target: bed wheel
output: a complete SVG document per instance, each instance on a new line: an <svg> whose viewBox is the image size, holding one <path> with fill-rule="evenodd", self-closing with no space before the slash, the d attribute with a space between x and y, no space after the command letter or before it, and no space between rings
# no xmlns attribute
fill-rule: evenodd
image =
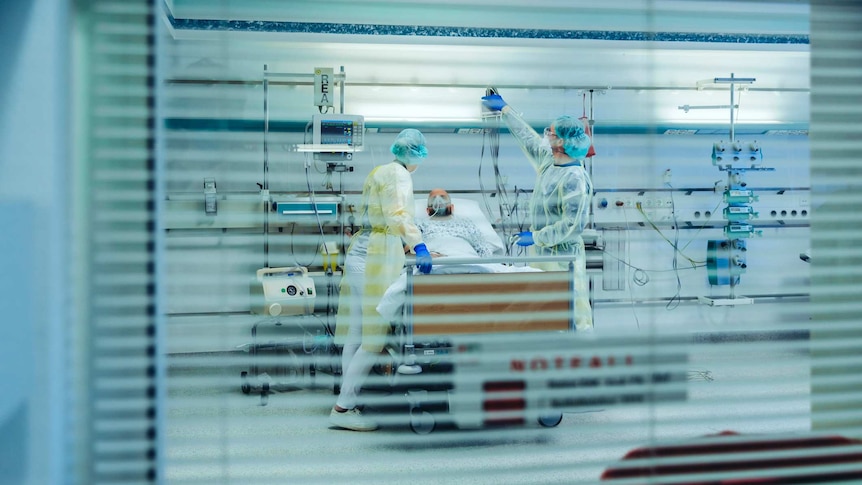
<svg viewBox="0 0 862 485"><path fill-rule="evenodd" d="M432 414L426 411L419 409L412 409L410 412L410 427L413 432L417 434L423 435L431 433L435 427L435 420Z"/></svg>
<svg viewBox="0 0 862 485"><path fill-rule="evenodd" d="M241 378L241 390L243 394L249 394L251 391L251 386L249 382L248 381L248 372L244 371L243 370L240 374Z"/></svg>
<svg viewBox="0 0 862 485"><path fill-rule="evenodd" d="M260 402L260 406L266 406L268 403L268 396L270 393L270 384L267 382L263 382L261 387Z"/></svg>
<svg viewBox="0 0 862 485"><path fill-rule="evenodd" d="M560 424L563 418L562 412L558 414L556 414L541 416L538 418L538 422L541 426L546 427L555 427Z"/></svg>

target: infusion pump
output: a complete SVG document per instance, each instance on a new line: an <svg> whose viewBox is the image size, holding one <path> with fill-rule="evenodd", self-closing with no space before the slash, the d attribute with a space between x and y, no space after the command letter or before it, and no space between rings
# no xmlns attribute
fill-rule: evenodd
<svg viewBox="0 0 862 485"><path fill-rule="evenodd" d="M250 283L251 313L270 316L289 315L305 315L313 313L316 294L314 282L308 275L307 267L292 267L262 268L257 270L255 279Z"/></svg>

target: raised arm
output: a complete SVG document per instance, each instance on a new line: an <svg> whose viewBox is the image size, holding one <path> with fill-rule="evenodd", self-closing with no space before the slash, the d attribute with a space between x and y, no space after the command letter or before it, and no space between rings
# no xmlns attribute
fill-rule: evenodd
<svg viewBox="0 0 862 485"><path fill-rule="evenodd" d="M503 114L503 118L511 133L531 164L535 170L539 170L540 164L545 155L547 150L542 145L542 135L538 134L523 118L522 116L507 105L501 111Z"/></svg>
<svg viewBox="0 0 862 485"><path fill-rule="evenodd" d="M543 159L549 154L546 149L542 147L542 136L533 129L523 118L520 114L515 111L497 94L492 94L482 98L483 105L490 110L500 112L503 118L517 142L537 172L538 172Z"/></svg>

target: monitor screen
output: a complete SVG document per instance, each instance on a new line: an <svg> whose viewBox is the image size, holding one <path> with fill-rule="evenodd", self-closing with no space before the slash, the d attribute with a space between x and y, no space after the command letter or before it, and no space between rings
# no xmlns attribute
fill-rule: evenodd
<svg viewBox="0 0 862 485"><path fill-rule="evenodd" d="M322 120L320 127L320 140L321 144L338 144L353 145L354 138L353 135L354 124L352 120Z"/></svg>
<svg viewBox="0 0 862 485"><path fill-rule="evenodd" d="M344 145L352 147L353 150L361 149L363 144L364 124L364 120L363 116L342 114L322 114L314 116L312 121L313 129L313 143L316 145Z"/></svg>

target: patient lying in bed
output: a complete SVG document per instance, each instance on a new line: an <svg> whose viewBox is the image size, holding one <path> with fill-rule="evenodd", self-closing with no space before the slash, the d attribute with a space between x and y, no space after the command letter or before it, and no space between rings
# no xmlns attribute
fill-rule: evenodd
<svg viewBox="0 0 862 485"><path fill-rule="evenodd" d="M492 244L486 241L478 226L470 218L461 216L456 213L455 206L447 192L442 189L434 189L429 193L426 211L429 216L427 219L417 219L416 224L423 235L423 239L429 250L439 256L462 257L490 257L494 251Z"/></svg>
<svg viewBox="0 0 862 485"><path fill-rule="evenodd" d="M501 240L477 205L471 201L458 201L458 206L471 206L462 217L460 210L456 215L455 204L442 189L436 189L429 194L426 211L428 217L416 217L416 224L422 232L427 248L435 258L476 258L489 257L503 248ZM527 266L512 266L496 263L483 263L479 261L475 263L452 265L435 264L430 274L534 272L541 271ZM400 278L388 288L376 310L385 318L392 322L400 313L400 308L404 301L404 293L406 289L406 277L403 273ZM434 197L445 193L443 201L448 201L449 211L440 210L440 200L436 201L436 209Z"/></svg>

